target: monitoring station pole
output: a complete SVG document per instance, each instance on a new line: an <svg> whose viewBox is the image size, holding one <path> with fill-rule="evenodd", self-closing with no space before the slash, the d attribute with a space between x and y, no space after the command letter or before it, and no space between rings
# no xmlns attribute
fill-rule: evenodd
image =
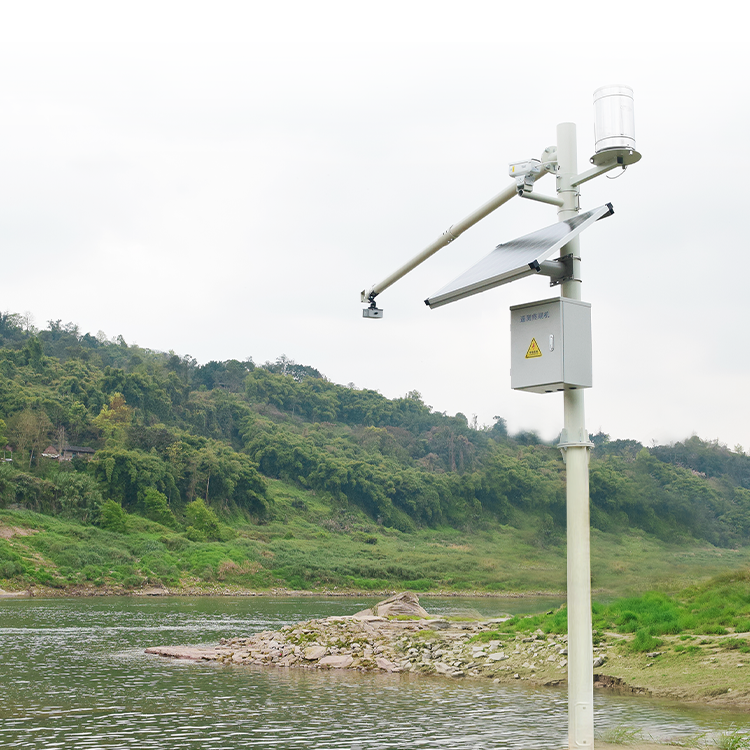
<svg viewBox="0 0 750 750"><path fill-rule="evenodd" d="M611 203L579 214L579 185L613 170L634 164L642 157L635 149L632 90L625 85L603 86L594 93L596 151L589 161L594 166L579 175L577 165L576 125L567 122L557 126L557 146L545 148L542 157L509 164L509 175L517 181L446 232L412 260L378 284L362 291L363 318L382 319L384 311L376 306L376 296L514 196L558 206L558 223L497 246L492 253L424 301L432 309L529 276L549 276L551 286L561 285L561 296L511 307L511 389L539 393L564 392L564 424L559 445L566 465L567 535L568 682L568 749L594 748L592 612L591 608L589 488L589 453L592 446L585 426L584 389L592 386L591 307L581 299L580 233L593 223L614 213ZM535 182L547 173L556 175L556 197L536 193Z"/></svg>
<svg viewBox="0 0 750 750"><path fill-rule="evenodd" d="M584 389L564 390L564 427L560 445L566 465L568 658L568 714L569 748L594 747L593 689L593 658L590 570L589 495L589 451L591 446L585 426ZM563 123L557 126L557 155L558 161L557 192L563 203L557 212L560 222L574 217L578 212L579 188L571 183L577 175L577 157L576 126L572 123ZM560 257L572 256L573 276L562 283L562 296L581 300L580 255L580 236L573 239L560 250Z"/></svg>

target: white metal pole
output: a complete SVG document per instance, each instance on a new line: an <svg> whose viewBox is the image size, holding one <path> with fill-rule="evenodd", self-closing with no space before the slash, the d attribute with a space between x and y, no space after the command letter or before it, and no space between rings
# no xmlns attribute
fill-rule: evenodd
<svg viewBox="0 0 750 750"><path fill-rule="evenodd" d="M591 608L590 560L589 479L589 441L585 425L584 390L564 390L564 430L561 442L566 466L567 531L568 677L568 745L570 750L577 748L594 748L593 696L593 654ZM572 123L562 123L557 128L558 162L557 193L564 203L558 212L559 221L570 218L577 214L579 190L571 183L577 174L576 126ZM561 250L561 255L573 254L573 278L562 284L562 296L580 300L580 244L578 236Z"/></svg>

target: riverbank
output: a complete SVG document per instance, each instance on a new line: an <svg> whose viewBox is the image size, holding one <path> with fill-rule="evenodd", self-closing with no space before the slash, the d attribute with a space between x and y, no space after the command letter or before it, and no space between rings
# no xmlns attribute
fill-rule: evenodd
<svg viewBox="0 0 750 750"><path fill-rule="evenodd" d="M421 529L410 534L383 527L354 525L348 509L343 527L340 508L327 521L323 505L303 523L294 523L297 503L310 507L321 499L306 493L287 497L280 489L273 502L280 519L264 524L238 523L226 529L225 541L195 542L176 529L168 528L136 515L129 516L125 533L117 533L62 517L21 510L0 509L0 588L13 592L31 588L46 596L77 596L126 595L150 588L167 588L172 595L244 595L248 593L379 596L397 590L414 590L438 596L463 595L562 594L565 590L565 545L527 543L532 529L506 526L485 518L481 530ZM727 550L696 542L671 544L636 531L608 534L592 528L592 582L595 598L602 600L655 590L675 593L715 575L750 566L750 548Z"/></svg>
<svg viewBox="0 0 750 750"><path fill-rule="evenodd" d="M567 636L536 632L531 634L497 633L497 624L503 620L472 621L431 617L426 611L413 615L379 611L384 602L368 610L348 616L306 621L274 631L265 631L251 636L226 639L213 647L153 647L146 650L148 654L237 665L311 669L349 669L368 672L406 673L455 679L489 679L497 683L524 682L533 686L558 686L567 683ZM595 687L602 689L691 703L750 711L750 656L720 647L700 651L670 650L668 643L656 652L636 653L628 648L629 638L615 634L599 634L594 649Z"/></svg>
<svg viewBox="0 0 750 750"><path fill-rule="evenodd" d="M235 596L242 597L345 597L371 598L392 596L397 590L369 590L336 588L332 589L298 590L279 587L268 589L249 589L243 587L211 584L168 587L157 585L131 588L118 586L105 586L90 584L77 584L69 586L53 587L36 585L11 591L0 589L0 598L34 597L47 598L127 596L164 596L187 597ZM542 591L492 592L477 590L437 590L419 593L421 598L472 598L517 599L537 597L565 598L565 591Z"/></svg>

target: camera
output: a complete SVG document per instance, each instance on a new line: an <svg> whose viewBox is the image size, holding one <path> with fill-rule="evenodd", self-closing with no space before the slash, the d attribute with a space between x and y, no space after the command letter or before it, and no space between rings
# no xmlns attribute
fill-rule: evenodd
<svg viewBox="0 0 750 750"><path fill-rule="evenodd" d="M532 175L536 175L540 174L542 167L541 161L537 159L530 159L511 163L509 166L509 175L517 179Z"/></svg>

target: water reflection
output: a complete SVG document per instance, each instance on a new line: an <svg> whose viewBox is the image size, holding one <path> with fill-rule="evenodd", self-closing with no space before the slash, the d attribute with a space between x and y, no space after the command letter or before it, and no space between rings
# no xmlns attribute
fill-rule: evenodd
<svg viewBox="0 0 750 750"><path fill-rule="evenodd" d="M367 599L275 599L268 598L148 599L113 598L89 600L0 600L0 635L5 659L0 660L0 746L4 748L133 748L169 750L180 748L352 748L369 749L450 747L454 750L501 748L550 748L565 745L566 695L563 690L502 686L486 681L454 681L438 678L221 666L168 660L143 654L147 645L212 643L223 637L278 627L305 618L351 613L374 603ZM598 728L623 724L640 726L657 738L727 727L735 717L596 693ZM429 600L425 602L429 611L442 615L473 609L488 617L530 604L527 600ZM536 612L554 607L559 601L534 602Z"/></svg>

